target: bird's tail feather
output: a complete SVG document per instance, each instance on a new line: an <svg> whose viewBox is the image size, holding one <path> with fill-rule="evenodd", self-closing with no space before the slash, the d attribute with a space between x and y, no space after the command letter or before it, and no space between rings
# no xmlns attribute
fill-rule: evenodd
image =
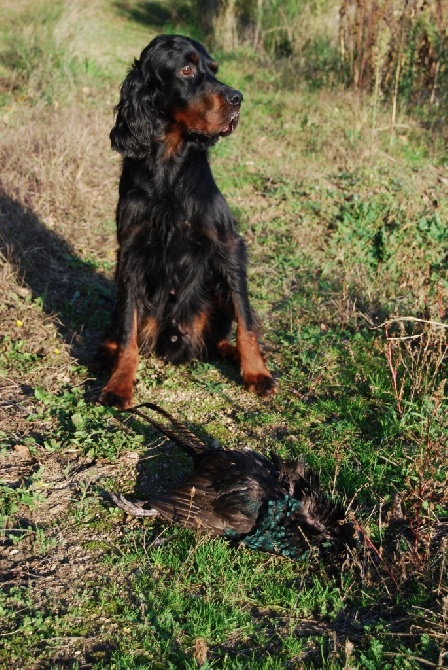
<svg viewBox="0 0 448 670"><path fill-rule="evenodd" d="M144 402L128 410L131 413L139 416L150 423L160 432L192 456L197 456L203 453L206 449L206 445L193 433L185 426L176 420L173 416L156 404L151 402ZM143 408L150 409L169 420L172 427L166 426L155 420L145 413L139 411Z"/></svg>

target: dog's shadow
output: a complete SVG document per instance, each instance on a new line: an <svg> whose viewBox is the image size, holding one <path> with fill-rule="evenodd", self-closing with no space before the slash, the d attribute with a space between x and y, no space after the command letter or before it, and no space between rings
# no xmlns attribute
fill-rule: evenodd
<svg viewBox="0 0 448 670"><path fill-rule="evenodd" d="M113 281L100 273L93 264L80 258L69 242L57 232L48 228L34 212L12 198L0 187L0 252L14 269L21 283L29 288L32 300L39 301L44 311L53 317L58 330L70 348L70 353L79 363L88 367L95 367L96 353L101 337L108 329L114 301Z"/></svg>

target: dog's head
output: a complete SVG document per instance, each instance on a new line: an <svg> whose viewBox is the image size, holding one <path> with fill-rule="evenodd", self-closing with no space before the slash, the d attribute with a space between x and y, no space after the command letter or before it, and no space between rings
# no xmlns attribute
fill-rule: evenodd
<svg viewBox="0 0 448 670"><path fill-rule="evenodd" d="M139 59L135 61L122 85L115 126L110 133L112 147L126 157L141 159L147 154L154 141L164 142L167 156L175 155L184 142L201 139L204 145L213 144L219 137L230 135L238 124L241 104L243 97L240 92L218 81L216 77L218 67L201 44L194 40L179 35L159 35L143 51Z"/></svg>

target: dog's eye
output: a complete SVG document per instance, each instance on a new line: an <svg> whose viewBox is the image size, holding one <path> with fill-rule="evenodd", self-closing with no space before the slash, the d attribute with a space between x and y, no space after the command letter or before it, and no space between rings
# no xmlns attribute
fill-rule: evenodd
<svg viewBox="0 0 448 670"><path fill-rule="evenodd" d="M188 65L181 69L180 74L186 77L190 77L194 76L195 72L195 68L191 65Z"/></svg>

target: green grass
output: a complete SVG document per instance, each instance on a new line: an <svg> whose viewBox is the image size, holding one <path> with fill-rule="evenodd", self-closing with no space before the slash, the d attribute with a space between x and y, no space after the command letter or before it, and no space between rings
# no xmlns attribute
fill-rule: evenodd
<svg viewBox="0 0 448 670"><path fill-rule="evenodd" d="M269 61L245 47L232 54L219 53L221 78L245 92L241 127L212 150L212 168L248 243L250 294L261 323L268 364L280 382L277 396L265 401L244 392L237 368L223 361L196 362L176 368L153 358L140 360L135 399L157 401L211 445L215 439L228 448L248 447L290 458L302 457L319 473L323 487L342 501L379 553L361 550L340 566L311 552L297 563L252 551L155 521L130 519L109 504L105 490L146 495L179 480L190 462L142 421L94 404L105 377L92 366L94 352L110 319L115 240L112 222L117 192L118 160L110 153L107 138L121 81L131 61L160 29L146 4L97 2L24 5L24 14L9 6L1 30L1 106L5 123L0 149L5 183L0 212L2 243L0 295L0 535L5 564L0 602L0 664L5 667L95 669L211 668L276 670L281 668L392 669L437 668L446 663L447 579L446 553L448 432L446 394L447 312L446 151L434 137L409 118L394 143L374 126L371 107L348 92L325 87L330 80L284 62ZM174 30L188 33L193 14L177 6L179 18L169 15ZM313 62L327 62L321 40L317 40ZM375 124L388 127L388 116L375 109ZM405 519L396 518L397 497Z"/></svg>

